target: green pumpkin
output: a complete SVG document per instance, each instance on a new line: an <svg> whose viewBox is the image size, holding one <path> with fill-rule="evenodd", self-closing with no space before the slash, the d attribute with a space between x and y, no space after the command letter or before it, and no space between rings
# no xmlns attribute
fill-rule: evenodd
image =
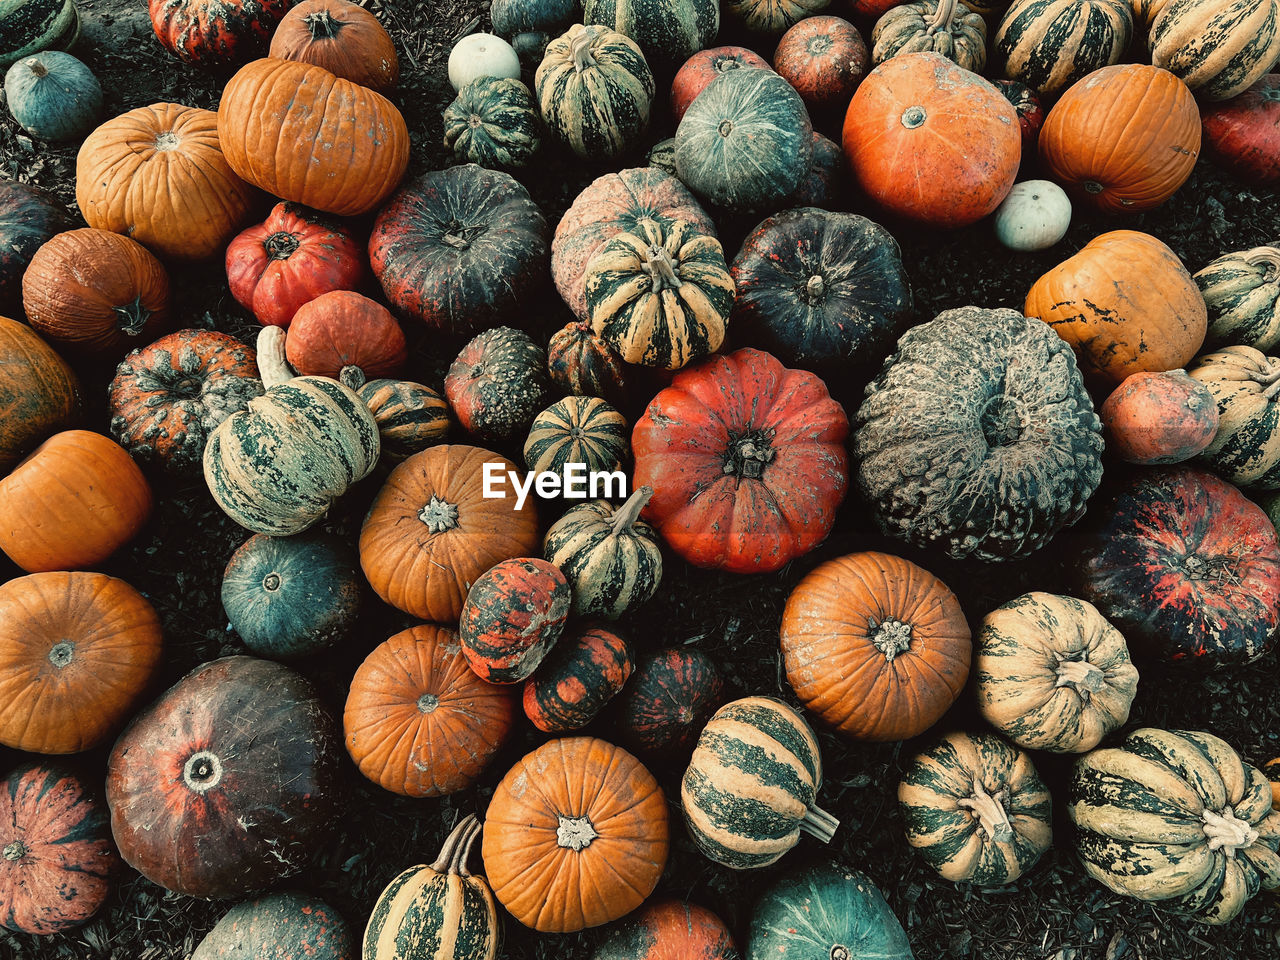
<svg viewBox="0 0 1280 960"><path fill-rule="evenodd" d="M1192 276L1205 300L1209 317L1209 327L1205 342L1205 350L1231 345L1244 345L1266 353L1280 342L1280 248L1269 246L1225 254Z"/></svg>
<svg viewBox="0 0 1280 960"><path fill-rule="evenodd" d="M604 400L592 397L571 396L561 399L537 415L532 424L524 446L524 461L532 473L561 472L567 464L581 464L585 473L618 471L629 455L629 433L626 421L620 413Z"/></svg>
<svg viewBox="0 0 1280 960"><path fill-rule="evenodd" d="M231 908L197 946L190 960L260 960L264 957L287 957L311 960L353 960L356 941L344 920L332 907L315 897L300 893L285 892L273 894L239 904Z"/></svg>
<svg viewBox="0 0 1280 960"><path fill-rule="evenodd" d="M654 69L670 75L693 54L712 45L720 26L720 0L584 0L583 23L603 25L634 40Z"/></svg>
<svg viewBox="0 0 1280 960"><path fill-rule="evenodd" d="M73 0L0 0L0 67L7 67L23 57L45 50L67 50L78 40L80 26L78 12Z"/></svg>
<svg viewBox="0 0 1280 960"><path fill-rule="evenodd" d="M726 20L738 23L750 32L774 36L780 35L801 20L820 12L828 7L832 0L724 0L724 15Z"/></svg>
<svg viewBox="0 0 1280 960"><path fill-rule="evenodd" d="M515 168L525 166L537 152L540 142L537 108L529 89L517 78L481 77L466 84L443 114L445 147L451 148L458 163L475 163L481 166Z"/></svg>
<svg viewBox="0 0 1280 960"><path fill-rule="evenodd" d="M377 379L366 382L358 367L346 367L341 371L340 380L361 398L374 416L380 434L382 459L396 464L413 454L446 441L451 423L448 405L439 392L420 383L390 379Z"/></svg>
<svg viewBox="0 0 1280 960"><path fill-rule="evenodd" d="M87 66L71 55L56 51L46 51L19 59L5 74L4 89L10 112L27 133L36 138L49 141L63 141L81 138L95 126L102 111L102 91L97 79Z"/></svg>

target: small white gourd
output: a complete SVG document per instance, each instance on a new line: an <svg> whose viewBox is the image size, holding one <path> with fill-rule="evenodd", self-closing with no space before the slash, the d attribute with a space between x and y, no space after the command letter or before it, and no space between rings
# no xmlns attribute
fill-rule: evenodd
<svg viewBox="0 0 1280 960"><path fill-rule="evenodd" d="M453 48L448 59L448 77L455 91L459 91L468 83L481 77L491 77L519 79L521 75L520 61L513 47L506 41L496 35L485 33L475 33L462 38Z"/></svg>
<svg viewBox="0 0 1280 960"><path fill-rule="evenodd" d="M994 214L994 230L999 241L1012 250L1024 252L1043 250L1056 244L1065 234L1071 222L1072 205L1065 192L1055 183L1045 180L1030 180L1016 183Z"/></svg>

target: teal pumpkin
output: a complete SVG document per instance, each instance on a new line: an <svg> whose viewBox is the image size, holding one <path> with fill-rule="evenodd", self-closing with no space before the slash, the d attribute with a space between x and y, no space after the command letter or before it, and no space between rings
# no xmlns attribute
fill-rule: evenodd
<svg viewBox="0 0 1280 960"><path fill-rule="evenodd" d="M201 942L192 955L190 960L271 960L278 957L301 958L308 960L356 960L355 939L344 920L332 907L315 897L301 893L281 892L238 904L225 914Z"/></svg>
<svg viewBox="0 0 1280 960"><path fill-rule="evenodd" d="M7 67L23 57L46 50L67 50L75 43L79 35L79 16L73 0L0 0L0 67Z"/></svg>
<svg viewBox="0 0 1280 960"><path fill-rule="evenodd" d="M56 51L45 51L22 59L12 65L5 75L4 90L10 111L19 124L34 138L49 141L61 141L82 138L96 125L102 110L102 91L96 77L81 61L69 54Z"/></svg>
<svg viewBox="0 0 1280 960"><path fill-rule="evenodd" d="M528 88L518 79L485 76L467 83L443 114L445 146L451 149L458 163L474 163L488 168L501 167L512 168L526 166L540 146L540 130L536 104Z"/></svg>
<svg viewBox="0 0 1280 960"><path fill-rule="evenodd" d="M711 45L720 30L720 0L584 0L583 23L603 25L628 37L635 41L654 70L667 75L671 74L693 54Z"/></svg>

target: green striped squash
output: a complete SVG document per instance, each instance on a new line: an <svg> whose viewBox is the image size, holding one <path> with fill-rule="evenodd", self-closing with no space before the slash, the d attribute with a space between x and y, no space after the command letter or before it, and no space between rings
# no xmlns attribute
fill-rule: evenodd
<svg viewBox="0 0 1280 960"><path fill-rule="evenodd" d="M710 46L718 34L720 25L720 0L584 0L583 23L603 25L634 40L654 68L669 75L694 53Z"/></svg>
<svg viewBox="0 0 1280 960"><path fill-rule="evenodd" d="M628 363L674 370L716 351L723 341L736 290L719 241L682 219L665 225L655 220L643 220L632 233L621 233L612 238L589 264L585 276L586 301L593 329Z"/></svg>
<svg viewBox="0 0 1280 960"><path fill-rule="evenodd" d="M905 822L908 843L945 879L991 886L1013 882L1035 864L1051 844L1051 799L1028 755L996 735L953 733L913 759L899 785L898 796Z"/></svg>
<svg viewBox="0 0 1280 960"><path fill-rule="evenodd" d="M628 37L602 26L575 24L564 34L550 43L535 75L535 90L544 123L580 157L592 160L610 160L639 143L647 127L655 86L653 75L639 47Z"/></svg>
<svg viewBox="0 0 1280 960"><path fill-rule="evenodd" d="M724 0L724 14L726 19L736 22L751 32L775 36L780 35L796 23L821 11L829 6L831 0Z"/></svg>
<svg viewBox="0 0 1280 960"><path fill-rule="evenodd" d="M1280 489L1280 372L1280 360L1248 346L1228 346L1196 358L1188 368L1188 374L1205 385L1213 395L1218 407L1220 425L1213 439L1200 455L1200 460L1222 478L1237 486L1268 490Z"/></svg>
<svg viewBox="0 0 1280 960"><path fill-rule="evenodd" d="M801 830L830 843L839 822L816 805L816 796L822 782L822 764L817 738L803 717L784 702L764 697L750 697L731 702L717 710L701 733L682 781L681 796L687 829L701 851L712 861L737 870L771 865L797 844Z"/></svg>
<svg viewBox="0 0 1280 960"><path fill-rule="evenodd" d="M1075 848L1088 874L1116 893L1159 904L1166 909L1212 925L1228 923L1260 889L1280 890L1280 811L1272 811L1272 788L1263 772L1244 762L1227 743L1208 733L1142 728L1131 733L1118 747L1094 750L1077 761L1072 774L1067 812L1076 829Z"/></svg>
<svg viewBox="0 0 1280 960"><path fill-rule="evenodd" d="M523 449L525 464L532 473L561 472L567 464L581 464L585 473L618 471L629 455L629 435L627 421L618 411L604 400L593 397L570 396L557 401L534 418Z"/></svg>
<svg viewBox="0 0 1280 960"><path fill-rule="evenodd" d="M69 50L79 37L80 24L78 12L73 0L0 0L0 67L6 68L23 57L46 50Z"/></svg>
<svg viewBox="0 0 1280 960"><path fill-rule="evenodd" d="M658 142L646 153L646 164L661 170L673 177L678 177L675 161L675 138L671 137Z"/></svg>
<svg viewBox="0 0 1280 960"><path fill-rule="evenodd" d="M1219 101L1229 99L1241 93L1267 73L1280 57L1280 0L1169 0L1155 17L1148 38L1152 64L1168 70L1181 78L1200 100Z"/></svg>
<svg viewBox="0 0 1280 960"><path fill-rule="evenodd" d="M1133 14L1128 0L1017 0L1001 18L993 42L993 53L1003 77L1023 83L1042 97L1055 96L1093 71L1119 62L1133 35Z"/></svg>
<svg viewBox="0 0 1280 960"><path fill-rule="evenodd" d="M1280 342L1280 248L1268 246L1227 254L1215 260L1193 276L1208 307L1209 325L1205 346L1212 349L1227 345L1245 345L1265 352Z"/></svg>
<svg viewBox="0 0 1280 960"><path fill-rule="evenodd" d="M890 8L877 21L871 35L872 61L877 65L894 56L918 52L934 52L946 57L966 69L980 74L986 63L987 27L985 19L966 4L951 0L920 0Z"/></svg>
<svg viewBox="0 0 1280 960"><path fill-rule="evenodd" d="M465 864L482 826L473 814L466 816L449 835L435 863L408 868L393 880L378 897L363 937L362 960L497 960L501 934L495 900L486 880L469 874Z"/></svg>
<svg viewBox="0 0 1280 960"><path fill-rule="evenodd" d="M451 424L448 405L439 392L420 383L390 379L377 379L366 382L358 367L348 367L341 370L340 381L357 394L373 415L380 433L382 459L397 464L416 452L446 441Z"/></svg>
<svg viewBox="0 0 1280 960"><path fill-rule="evenodd" d="M444 143L453 153L459 163L475 163L484 167L516 168L526 166L540 146L539 122L536 104L528 88L518 79L485 76L465 84L443 115Z"/></svg>

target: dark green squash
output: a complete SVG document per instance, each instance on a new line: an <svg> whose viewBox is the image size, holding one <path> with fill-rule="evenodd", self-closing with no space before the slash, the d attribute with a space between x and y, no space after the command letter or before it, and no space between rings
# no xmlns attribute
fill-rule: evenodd
<svg viewBox="0 0 1280 960"><path fill-rule="evenodd" d="M72 229L75 224L64 208L40 189L8 180L0 180L0 306L7 315L21 308L22 276L34 253L56 234Z"/></svg>
<svg viewBox="0 0 1280 960"><path fill-rule="evenodd" d="M282 892L238 904L226 913L195 949L190 960L273 960L280 957L295 960L357 960L355 938L342 917L329 905L313 896L298 892Z"/></svg>
<svg viewBox="0 0 1280 960"><path fill-rule="evenodd" d="M80 21L74 0L0 0L0 68L6 68L24 56L46 50L66 50L71 48L79 37Z"/></svg>
<svg viewBox="0 0 1280 960"><path fill-rule="evenodd" d="M584 0L583 23L604 25L634 40L655 72L668 77L691 55L711 45L720 28L720 0Z"/></svg>
<svg viewBox="0 0 1280 960"><path fill-rule="evenodd" d="M587 626L559 640L533 676L526 680L523 690L523 706L526 715L536 728L547 733L561 733L582 728L592 721L610 699L620 691L631 675L633 667L632 647L624 637L612 630L601 626Z"/></svg>
<svg viewBox="0 0 1280 960"><path fill-rule="evenodd" d="M687 754L705 723L720 704L724 685L713 661L698 650L685 647L675 647L657 651L642 659L612 712L614 728L624 746L644 756L662 758Z"/></svg>
<svg viewBox="0 0 1280 960"><path fill-rule="evenodd" d="M481 77L465 85L443 114L444 144L453 151L458 163L475 163L484 167L516 168L526 166L540 147L540 126L535 102L528 88L516 78Z"/></svg>
<svg viewBox="0 0 1280 960"><path fill-rule="evenodd" d="M532 424L524 446L524 461L531 473L562 472L569 463L583 467L581 477L585 483L585 473L620 471L622 465L629 457L629 433L626 421L619 412L605 401L597 398L573 396L561 399L537 415Z"/></svg>
<svg viewBox="0 0 1280 960"><path fill-rule="evenodd" d="M849 199L848 177L845 170L844 154L839 144L815 130L813 137L813 151L808 171L787 202L789 207L817 207L826 210L846 210Z"/></svg>
<svg viewBox="0 0 1280 960"><path fill-rule="evenodd" d="M449 369L444 382L446 397L460 424L478 437L489 440L511 437L527 429L540 409L544 407L550 391L546 353L525 332L506 327L498 327L477 335L465 346Z"/></svg>
<svg viewBox="0 0 1280 960"><path fill-rule="evenodd" d="M1055 97L1077 81L1093 71L1119 62L1129 44L1134 28L1133 14L1128 0L1017 0L1002 17L992 42L992 51L997 67L1005 78L1021 82L1041 97Z"/></svg>
<svg viewBox="0 0 1280 960"><path fill-rule="evenodd" d="M102 91L97 79L85 64L69 54L59 51L44 51L20 59L5 73L4 84L6 101L12 115L29 135L38 139L50 141L68 141L81 139L96 126L102 111Z"/></svg>
<svg viewBox="0 0 1280 960"><path fill-rule="evenodd" d="M548 369L552 382L568 395L598 397L618 407L626 403L627 396L628 374L624 362L604 339L594 333L589 322L574 320L552 335L547 349Z"/></svg>

